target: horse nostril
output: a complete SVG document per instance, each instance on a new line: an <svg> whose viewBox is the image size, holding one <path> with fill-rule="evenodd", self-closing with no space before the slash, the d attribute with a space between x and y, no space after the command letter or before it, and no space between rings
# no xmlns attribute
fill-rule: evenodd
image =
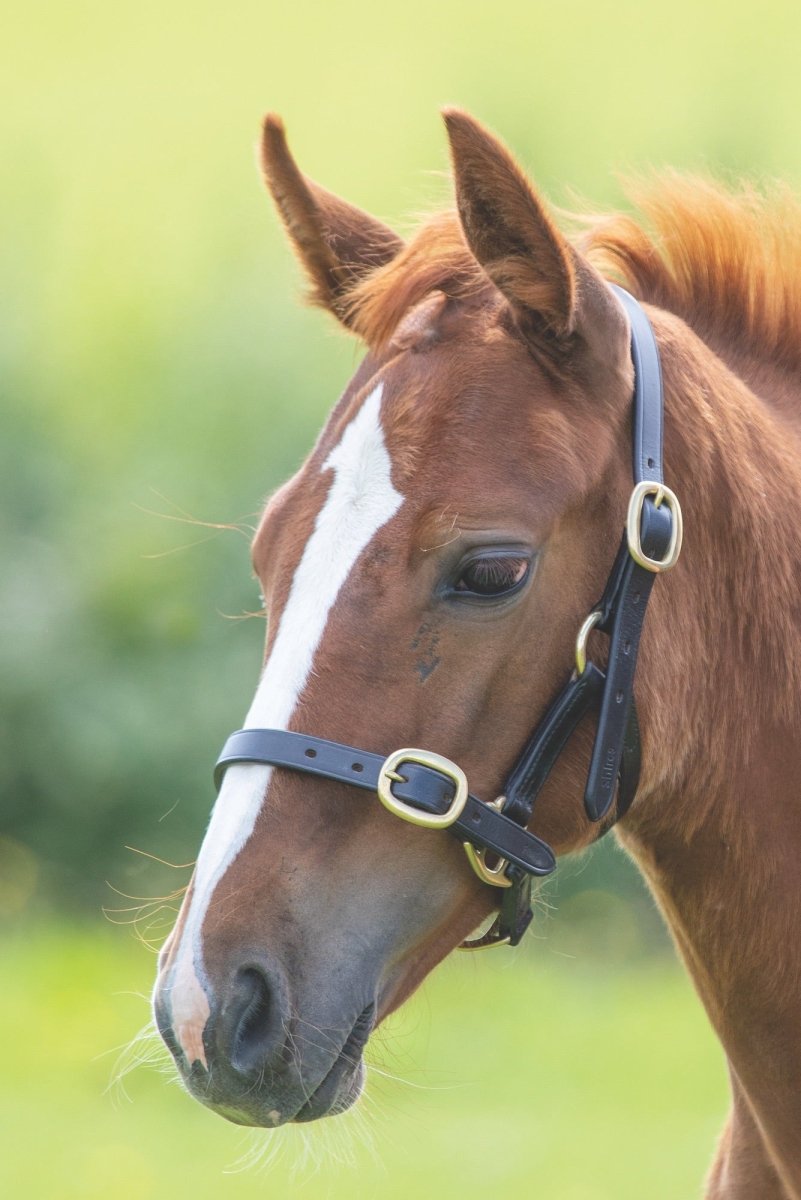
<svg viewBox="0 0 801 1200"><path fill-rule="evenodd" d="M225 1022L230 1031L229 1052L231 1065L240 1073L248 1075L261 1070L282 1032L280 1008L266 975L257 966L239 969L236 977L234 993L229 1010L231 1015L230 1021Z"/></svg>

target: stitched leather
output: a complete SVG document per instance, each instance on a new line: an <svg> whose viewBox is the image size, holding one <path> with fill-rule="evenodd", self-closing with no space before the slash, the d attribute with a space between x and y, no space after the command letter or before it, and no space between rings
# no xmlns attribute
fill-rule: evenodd
<svg viewBox="0 0 801 1200"><path fill-rule="evenodd" d="M518 868L513 866L507 869L507 875L512 878L512 887L503 890L498 921L498 936L502 939L508 937L510 945L517 945L528 927L533 917L531 900L532 882L531 876L523 874Z"/></svg>
<svg viewBox="0 0 801 1200"><path fill-rule="evenodd" d="M384 757L331 741L284 730L244 729L229 736L215 767L215 781L219 788L225 770L234 763L257 762L300 771L375 792ZM462 813L447 829L457 838L497 853L524 872L534 875L547 875L555 869L555 858L551 849L544 842L509 818L472 796L468 796ZM392 785L393 794L402 801L428 812L444 814L453 799L454 789L452 782L434 769L411 762L402 762L397 770L405 779Z"/></svg>
<svg viewBox="0 0 801 1200"><path fill-rule="evenodd" d="M582 676L574 676L551 705L515 764L506 784L503 814L526 826L531 819L535 801L567 743L586 715L599 708L606 684L606 677L595 664L589 662ZM635 708L632 703L627 709L619 766L614 777L618 779L617 820L630 806L639 779L640 759L639 731ZM607 813L614 795L614 789L611 797L604 797L603 805L585 801L589 818L594 821L601 820Z"/></svg>
<svg viewBox="0 0 801 1200"><path fill-rule="evenodd" d="M610 648L598 725L585 792L585 809L592 820L601 820L611 808L627 745L633 744L629 725L634 708L633 689L639 644L647 605L655 575L632 560L625 535L601 602L602 617L599 628L610 635ZM645 481L663 483L663 390L659 352L650 322L637 301L618 285L610 285L626 310L631 326L631 352L635 375L633 411L633 475L635 484ZM641 519L641 544L647 556L659 559L667 552L672 529L672 516L665 506L657 508L650 497L645 499ZM634 798L631 789L632 763L630 757L626 768L627 796L618 798L618 820Z"/></svg>
<svg viewBox="0 0 801 1200"><path fill-rule="evenodd" d="M507 780L505 791L506 801L503 807L504 813L522 825L527 825L531 818L534 802L569 739L583 718L599 702L604 684L604 675L594 664L589 663L581 676L572 678L548 709L544 718L523 750Z"/></svg>
<svg viewBox="0 0 801 1200"><path fill-rule="evenodd" d="M601 700L597 734L593 748L584 799L586 811L593 821L601 820L611 807L624 753L625 737L633 706L633 689L638 651L648 600L656 575L632 560L626 544L624 565L618 576L619 585L616 596L599 628L611 636L605 683ZM642 512L649 515L643 522L643 547L649 555L660 557L665 553L670 539L672 520L667 508L656 508L648 499Z"/></svg>
<svg viewBox="0 0 801 1200"><path fill-rule="evenodd" d="M635 482L648 481L663 482L662 468L663 458L663 412L664 408L661 367L657 345L649 319L637 301L624 289L614 284L609 284L621 302L629 318L631 329L631 355L635 373L635 389L633 401L633 474Z"/></svg>
<svg viewBox="0 0 801 1200"><path fill-rule="evenodd" d="M635 704L632 701L624 738L614 823L622 819L628 810L634 798L639 782L641 766L641 743L639 726Z"/></svg>

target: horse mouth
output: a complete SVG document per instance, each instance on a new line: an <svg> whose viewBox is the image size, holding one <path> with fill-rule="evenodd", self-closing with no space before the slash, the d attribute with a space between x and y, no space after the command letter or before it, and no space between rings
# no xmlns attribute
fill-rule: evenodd
<svg viewBox="0 0 801 1200"><path fill-rule="evenodd" d="M342 1046L336 1059L321 1082L291 1120L302 1123L341 1113L353 1105L362 1093L365 1076L362 1052L374 1025L375 1005L370 1002L356 1020Z"/></svg>

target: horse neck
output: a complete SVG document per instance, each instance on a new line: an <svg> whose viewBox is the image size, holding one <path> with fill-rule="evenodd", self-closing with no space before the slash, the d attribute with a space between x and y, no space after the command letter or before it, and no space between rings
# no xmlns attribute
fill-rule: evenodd
<svg viewBox="0 0 801 1200"><path fill-rule="evenodd" d="M638 672L638 701L644 729L644 788L620 834L651 884L713 1024L726 1049L733 1074L756 1117L759 1134L742 1114L721 1154L740 1154L750 1169L783 1174L784 1184L759 1195L801 1197L801 1101L797 1082L801 1077L801 872L800 738L801 671L795 649L801 628L798 569L801 558L801 525L796 516L801 477L799 446L778 412L757 396L679 322L659 322L666 390L666 475L685 508L686 541L681 564L654 588ZM709 1194L736 1197L755 1194L732 1186Z"/></svg>

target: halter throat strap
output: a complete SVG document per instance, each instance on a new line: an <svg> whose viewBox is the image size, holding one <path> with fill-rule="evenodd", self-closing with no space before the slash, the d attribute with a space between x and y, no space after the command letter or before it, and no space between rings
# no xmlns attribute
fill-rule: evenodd
<svg viewBox="0 0 801 1200"><path fill-rule="evenodd" d="M463 843L472 867L484 882L502 889L498 916L488 933L465 948L518 943L531 920L531 878L550 874L557 864L552 848L528 830L537 797L559 757L584 717L597 713L598 723L584 796L585 811L592 822L605 821L604 833L626 812L636 793L640 770L640 739L633 694L638 649L648 600L655 576L673 567L681 546L682 528L679 502L662 479L663 394L659 352L649 320L637 301L617 285L610 285L625 309L631 325L631 353L634 370L633 425L633 487L622 541L603 595L583 625L577 644L577 669L547 709L510 773L502 796L488 804L471 795L463 772L457 765L429 751L409 748L395 751L386 758L347 745L284 730L244 728L229 736L215 765L215 783L219 790L226 770L235 763L260 763L332 780L374 793L395 816L426 828L447 830ZM606 670L586 660L586 639L593 626L610 638ZM490 867L485 860L488 851L498 860Z"/></svg>

